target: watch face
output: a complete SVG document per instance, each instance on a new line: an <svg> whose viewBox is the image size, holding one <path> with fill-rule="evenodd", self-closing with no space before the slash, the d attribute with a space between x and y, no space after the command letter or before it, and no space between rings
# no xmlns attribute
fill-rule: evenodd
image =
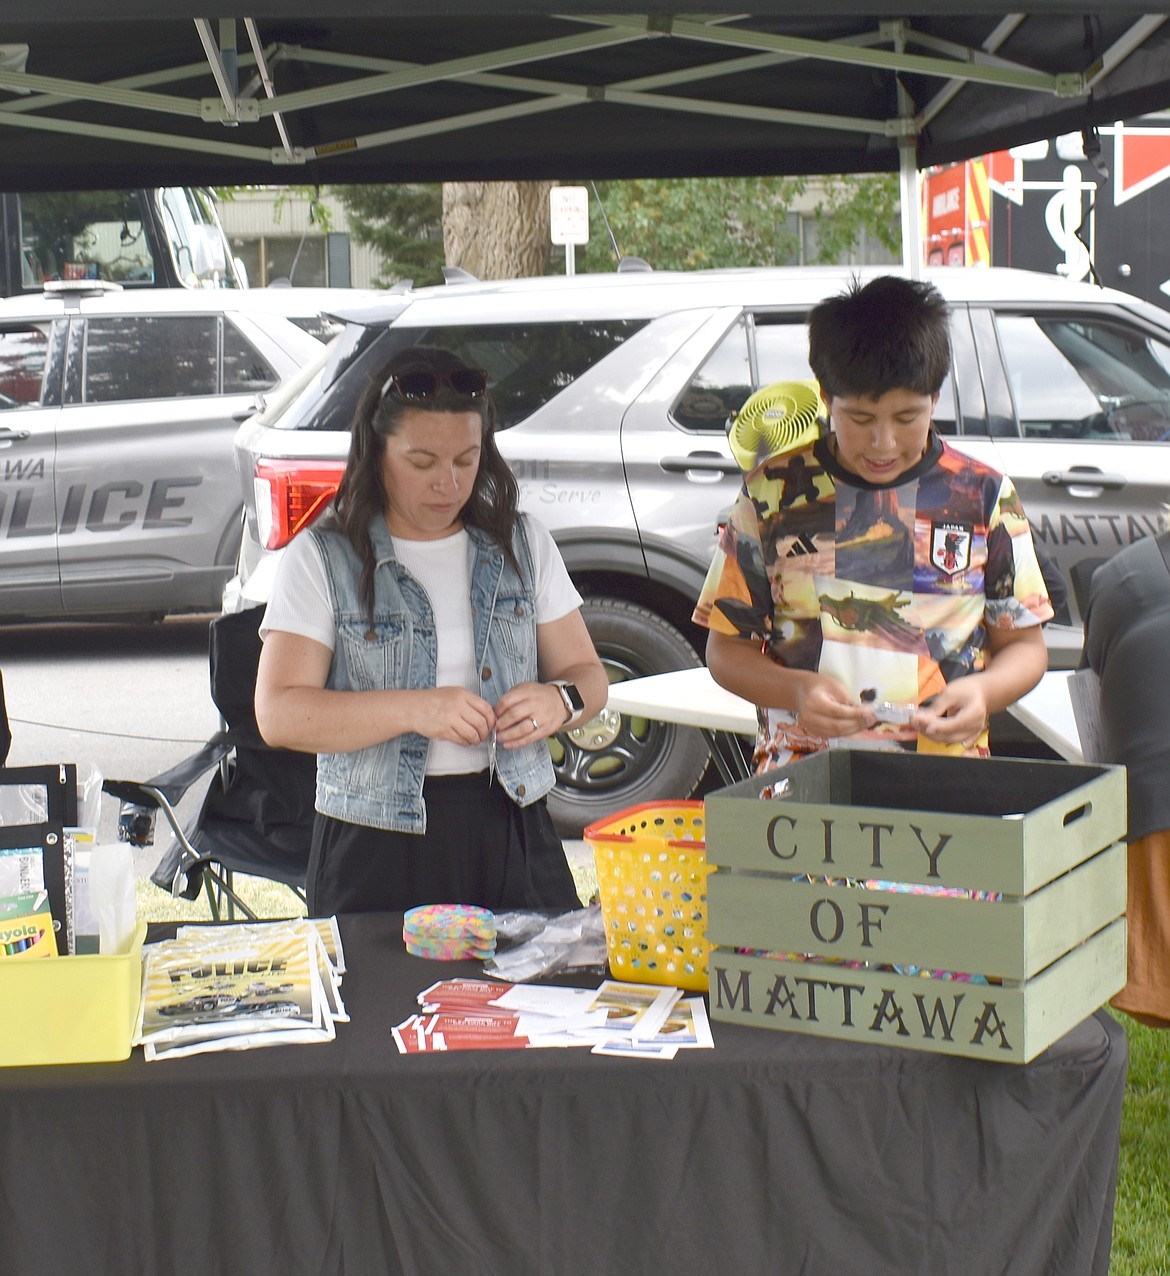
<svg viewBox="0 0 1170 1276"><path fill-rule="evenodd" d="M562 682L557 684L565 701L572 715L584 711L584 700L577 687L572 682Z"/></svg>

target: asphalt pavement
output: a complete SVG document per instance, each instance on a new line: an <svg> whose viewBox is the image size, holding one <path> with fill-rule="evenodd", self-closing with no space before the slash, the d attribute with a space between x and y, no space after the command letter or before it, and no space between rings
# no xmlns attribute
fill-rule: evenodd
<svg viewBox="0 0 1170 1276"><path fill-rule="evenodd" d="M81 774L100 773L101 778L149 779L195 752L218 727L219 720L208 689L208 614L150 624L98 624L10 625L0 627L0 664L13 738L8 765L75 762ZM104 796L99 803L98 842L116 841L119 802ZM136 855L140 875L149 872L166 841L162 832L159 847ZM194 814L205 785L199 785L180 806L181 815Z"/></svg>

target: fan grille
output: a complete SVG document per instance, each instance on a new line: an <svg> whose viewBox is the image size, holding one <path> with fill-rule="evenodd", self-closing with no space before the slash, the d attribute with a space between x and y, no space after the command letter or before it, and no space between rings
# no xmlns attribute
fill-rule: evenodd
<svg viewBox="0 0 1170 1276"><path fill-rule="evenodd" d="M782 381L770 384L754 392L731 421L729 429L729 444L737 462L746 471L751 470L764 459L803 445L816 437L819 400L815 381Z"/></svg>

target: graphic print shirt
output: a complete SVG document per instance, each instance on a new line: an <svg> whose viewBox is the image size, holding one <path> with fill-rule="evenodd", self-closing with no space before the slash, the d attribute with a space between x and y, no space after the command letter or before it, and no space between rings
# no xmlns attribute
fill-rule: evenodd
<svg viewBox="0 0 1170 1276"><path fill-rule="evenodd" d="M949 447L932 433L926 456L891 485L873 485L839 466L824 437L803 448L767 459L748 474L727 521L694 612L694 621L718 632L753 639L778 665L830 674L858 701L921 705L951 680L984 668L988 629L1014 630L1042 623L1053 616L1025 515L1010 479ZM785 763L792 752L812 752L831 743L798 731L788 710L760 708L755 762L758 771ZM883 723L844 740L849 746L963 753L962 746L935 744L906 725ZM985 732L969 754L988 752Z"/></svg>

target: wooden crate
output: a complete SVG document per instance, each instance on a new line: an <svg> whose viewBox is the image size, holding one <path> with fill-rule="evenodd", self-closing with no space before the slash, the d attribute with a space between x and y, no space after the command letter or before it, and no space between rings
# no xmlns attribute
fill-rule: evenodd
<svg viewBox="0 0 1170 1276"><path fill-rule="evenodd" d="M969 759L832 749L712 794L706 800L707 860L720 869L707 882L711 1016L787 1030L1025 1063L1115 994L1125 984L1125 777L1123 768L1007 759ZM761 788L787 780L787 789L773 800L760 800ZM995 900L940 894L941 889L999 895Z"/></svg>

